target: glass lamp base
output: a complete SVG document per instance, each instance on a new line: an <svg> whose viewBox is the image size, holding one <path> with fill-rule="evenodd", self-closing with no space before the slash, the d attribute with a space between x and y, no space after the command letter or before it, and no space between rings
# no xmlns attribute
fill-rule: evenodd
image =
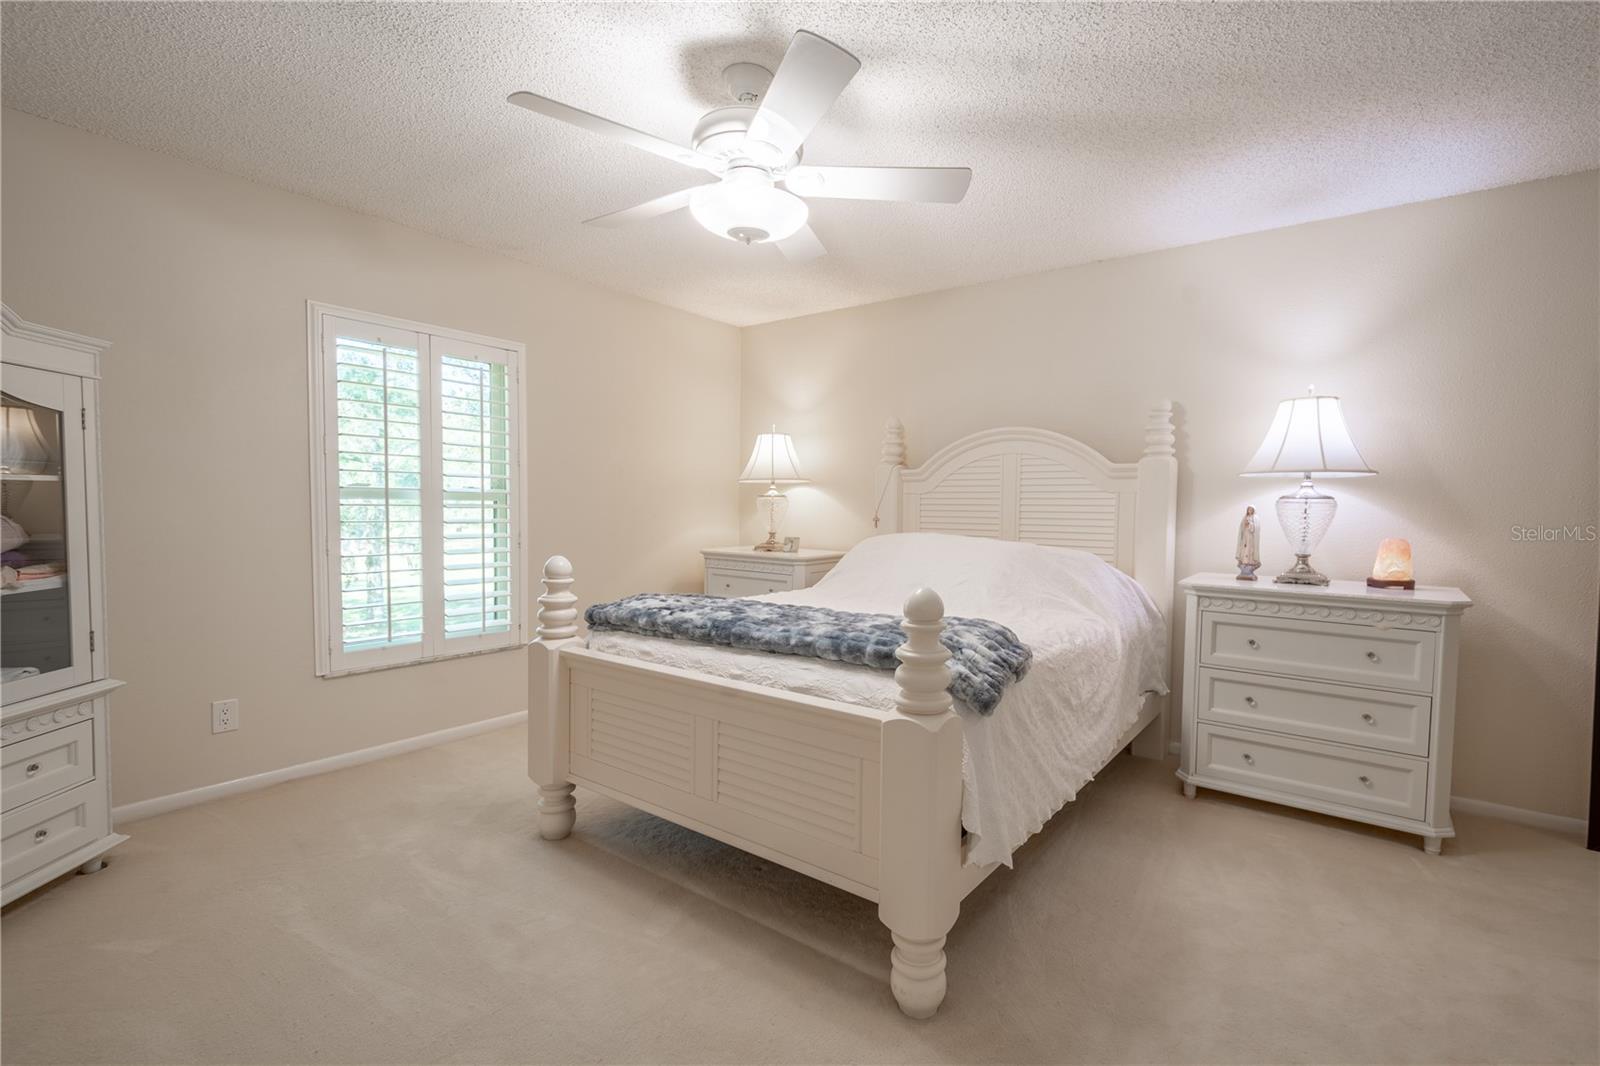
<svg viewBox="0 0 1600 1066"><path fill-rule="evenodd" d="M1284 495L1276 500L1276 510L1282 529L1296 558L1295 565L1274 579L1276 583L1327 586L1331 580L1313 568L1309 562L1310 556L1331 525L1337 508L1335 498L1318 491L1308 476L1296 492Z"/></svg>
<svg viewBox="0 0 1600 1066"><path fill-rule="evenodd" d="M767 536L766 540L754 546L752 550L768 552L778 552L783 549L777 535L788 509L788 502L785 496L777 491L775 484L768 491L757 498L757 510L765 517L767 524Z"/></svg>

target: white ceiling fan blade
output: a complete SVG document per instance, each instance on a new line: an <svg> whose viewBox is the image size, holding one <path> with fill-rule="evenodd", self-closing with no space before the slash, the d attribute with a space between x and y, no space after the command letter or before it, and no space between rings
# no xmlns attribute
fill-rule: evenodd
<svg viewBox="0 0 1600 1066"><path fill-rule="evenodd" d="M715 171L718 166L717 162L691 149L557 101L528 92L516 92L507 97L508 102L546 116L557 119L601 135L617 139L662 157L702 170Z"/></svg>
<svg viewBox="0 0 1600 1066"><path fill-rule="evenodd" d="M800 165L792 169L782 180L787 189L803 197L836 198L887 201L956 203L962 200L970 184L972 171L963 167L886 167L820 166Z"/></svg>
<svg viewBox="0 0 1600 1066"><path fill-rule="evenodd" d="M585 220L584 224L608 228L616 228L651 219L688 207L694 187L661 196L632 207Z"/></svg>
<svg viewBox="0 0 1600 1066"><path fill-rule="evenodd" d="M786 260L797 263L810 261L827 254L825 248L809 225L805 225L793 234L775 243Z"/></svg>
<svg viewBox="0 0 1600 1066"><path fill-rule="evenodd" d="M748 130L748 138L774 145L784 158L796 151L860 68L860 61L839 46L806 31L799 31L795 35L765 94Z"/></svg>

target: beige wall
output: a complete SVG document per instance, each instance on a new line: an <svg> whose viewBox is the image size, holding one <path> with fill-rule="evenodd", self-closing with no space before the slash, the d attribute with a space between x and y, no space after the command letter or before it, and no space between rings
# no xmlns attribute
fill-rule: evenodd
<svg viewBox="0 0 1600 1066"><path fill-rule="evenodd" d="M1576 818L1586 809L1597 603L1597 543L1514 541L1512 526L1592 525L1597 517L1597 401L1600 367L1597 177L1593 172L755 327L743 332L742 441L774 421L791 434L814 485L796 489L786 531L815 546L848 545L869 532L881 425L892 414L905 421L912 463L963 434L1002 423L1039 426L1078 436L1118 460L1138 457L1144 411L1152 400L1171 397L1178 407L1180 462L1178 572L1229 567L1236 523L1247 502L1267 510L1262 546L1268 573L1291 563L1270 502L1291 486L1235 476L1261 440L1277 400L1311 384L1340 395L1355 438L1379 477L1328 483L1341 511L1315 561L1337 577L1364 577L1380 537L1411 539L1421 581L1464 587L1477 603L1465 619L1454 793ZM755 535L753 496L745 492L739 505L746 537Z"/></svg>
<svg viewBox="0 0 1600 1066"><path fill-rule="evenodd" d="M529 555L535 563L558 550L572 557L585 601L650 587L699 588L699 548L734 536L739 337L735 328L539 271L518 262L6 110L3 119L3 298L24 318L114 341L105 363L103 427L112 665L128 687L113 699L114 800L127 803L519 710L526 706L525 652L515 651L331 680L314 677L308 468L306 300L315 299L520 341L528 345ZM212 737L209 702L225 696L242 699L242 729Z"/></svg>
<svg viewBox="0 0 1600 1066"><path fill-rule="evenodd" d="M1331 484L1342 510L1317 562L1340 576L1360 577L1380 536L1410 537L1424 582L1460 584L1479 602L1467 618L1457 750L1456 794L1578 817L1585 808L1597 589L1595 542L1513 540L1512 527L1596 524L1600 359L1597 175L1586 174L750 328L740 331L421 233L8 111L3 126L3 298L27 319L108 338L104 423L113 670L130 684L114 701L115 802L128 803L524 708L523 654L512 652L327 681L313 677L304 301L318 299L523 341L529 348L530 558L561 551L573 557L586 602L648 587L697 588L699 546L756 535L752 498L730 483L754 433L773 420L793 434L814 484L796 489L787 531L814 545L849 545L868 532L881 422L892 413L906 422L913 462L960 435L996 424L1033 424L1078 435L1117 459L1137 456L1144 407L1164 397L1179 405L1180 572L1227 566L1236 518L1247 501L1268 508L1281 487L1233 476L1258 443L1275 400L1310 383L1342 395L1353 432L1379 477ZM209 701L234 695L244 702L239 733L209 734ZM1262 537L1269 571L1289 561L1270 514Z"/></svg>

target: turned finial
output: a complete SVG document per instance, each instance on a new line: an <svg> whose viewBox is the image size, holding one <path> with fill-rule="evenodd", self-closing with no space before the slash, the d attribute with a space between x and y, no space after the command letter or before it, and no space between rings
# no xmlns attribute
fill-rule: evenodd
<svg viewBox="0 0 1600 1066"><path fill-rule="evenodd" d="M880 460L887 466L900 466L906 464L905 428L898 418L890 417L885 426Z"/></svg>
<svg viewBox="0 0 1600 1066"><path fill-rule="evenodd" d="M901 663L894 674L900 690L896 700L897 707L903 713L914 715L933 715L950 711L953 705L948 689L951 676L946 663L950 656L940 639L943 628L944 605L936 592L926 587L915 590L905 603L902 625L907 640L895 651Z"/></svg>
<svg viewBox="0 0 1600 1066"><path fill-rule="evenodd" d="M577 598L570 590L574 581L572 563L563 556L557 555L549 558L544 564L542 580L546 592L537 598L538 605L536 639L542 641L554 641L576 636Z"/></svg>
<svg viewBox="0 0 1600 1066"><path fill-rule="evenodd" d="M1163 400L1150 410L1145 429L1145 446L1144 455L1149 456L1170 456L1175 454L1175 436L1173 420L1173 406L1170 400Z"/></svg>

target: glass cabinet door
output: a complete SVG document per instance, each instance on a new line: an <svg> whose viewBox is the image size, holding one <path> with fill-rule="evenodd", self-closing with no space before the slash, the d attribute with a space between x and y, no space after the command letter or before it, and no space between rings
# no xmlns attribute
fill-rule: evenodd
<svg viewBox="0 0 1600 1066"><path fill-rule="evenodd" d="M7 704L93 680L90 648L84 444L81 381L75 377L8 365L0 375L0 548L0 698Z"/></svg>

